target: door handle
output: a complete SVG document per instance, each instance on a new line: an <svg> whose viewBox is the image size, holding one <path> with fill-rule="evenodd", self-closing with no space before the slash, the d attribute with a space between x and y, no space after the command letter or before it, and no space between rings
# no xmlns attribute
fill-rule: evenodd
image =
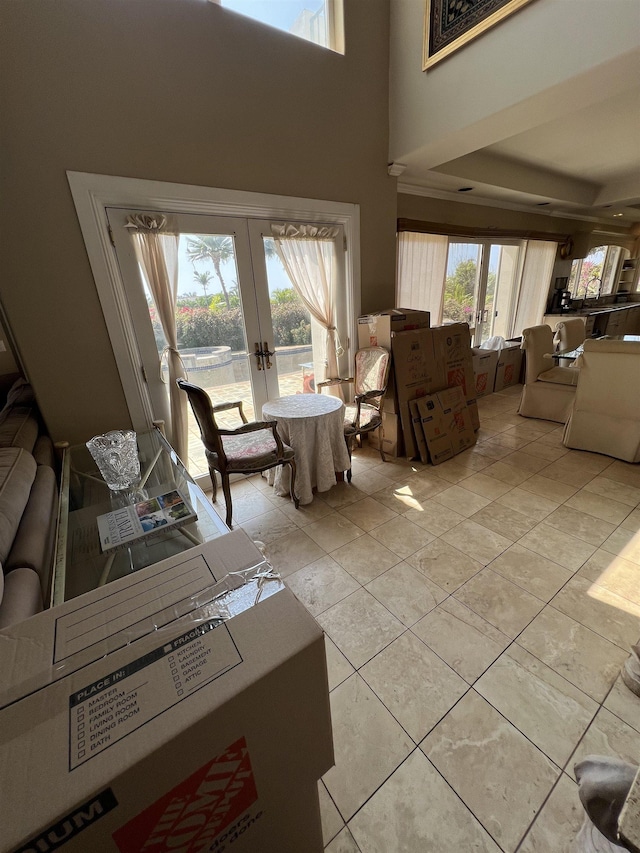
<svg viewBox="0 0 640 853"><path fill-rule="evenodd" d="M271 358L276 352L269 350L268 342L264 341L261 346L260 342L255 342L254 347L255 351L254 354L257 360L257 370L264 370L271 369L272 365Z"/></svg>

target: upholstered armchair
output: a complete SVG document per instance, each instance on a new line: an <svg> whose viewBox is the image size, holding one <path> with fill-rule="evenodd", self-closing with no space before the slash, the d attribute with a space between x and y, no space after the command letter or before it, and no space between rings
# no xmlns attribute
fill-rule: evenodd
<svg viewBox="0 0 640 853"><path fill-rule="evenodd" d="M583 353L578 360L580 370L575 399L564 432L563 442L567 447L604 454L633 463L640 462L640 341L622 341L601 339L585 341Z"/></svg>
<svg viewBox="0 0 640 853"><path fill-rule="evenodd" d="M585 322L578 317L563 320L557 323L555 329L554 342L558 352L574 350L584 342L586 336L585 331Z"/></svg>
<svg viewBox="0 0 640 853"><path fill-rule="evenodd" d="M519 414L525 417L544 419L562 423L566 423L574 399L579 372L578 368L553 366L551 354L554 350L552 330L547 324L524 329L523 333L522 348L525 352L525 383L523 388L519 410Z"/></svg>
<svg viewBox="0 0 640 853"><path fill-rule="evenodd" d="M584 342L586 336L585 331L585 324L582 319L574 317L563 320L558 323L555 328L554 341L557 352L565 352L574 350ZM575 365L575 359L560 358L557 360L558 366L567 367L571 367Z"/></svg>
<svg viewBox="0 0 640 853"><path fill-rule="evenodd" d="M212 501L215 502L217 493L216 472L220 474L226 506L226 525L232 528L232 502L229 476L236 473L246 475L264 471L286 463L291 469L290 497L298 509L299 501L295 493L295 483L296 469L293 449L282 442L276 430L276 421L256 422L249 423L244 413L241 401L213 405L207 393L201 388L178 378L176 383L187 395L200 430L212 484ZM222 429L216 423L215 414L237 408L242 425L235 429Z"/></svg>
<svg viewBox="0 0 640 853"><path fill-rule="evenodd" d="M390 352L382 347L367 347L357 351L355 355L355 376L346 379L334 378L317 384L316 389L320 394L323 387L346 384L353 384L355 393L354 402L345 405L344 432L350 460L354 443L363 435L382 427L382 404L387 385L390 361ZM350 483L352 478L351 466L347 472L347 479ZM380 441L380 453L382 460L386 461Z"/></svg>

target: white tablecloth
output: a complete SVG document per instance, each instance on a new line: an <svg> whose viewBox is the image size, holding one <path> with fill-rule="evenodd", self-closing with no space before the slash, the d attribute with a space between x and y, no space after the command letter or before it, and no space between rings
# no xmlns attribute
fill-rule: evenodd
<svg viewBox="0 0 640 853"><path fill-rule="evenodd" d="M264 420L276 419L278 432L284 442L295 450L296 472L295 490L302 505L312 503L314 486L320 493L329 490L336 482L336 472L347 471L350 465L349 456L344 437L344 404L339 398L318 394L300 394L278 398L263 405L262 414ZM290 466L280 466L267 472L268 479L277 495L288 495L290 488Z"/></svg>

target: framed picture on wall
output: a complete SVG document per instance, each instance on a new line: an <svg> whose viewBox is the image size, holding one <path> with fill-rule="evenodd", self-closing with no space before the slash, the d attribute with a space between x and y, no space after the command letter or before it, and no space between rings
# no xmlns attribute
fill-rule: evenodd
<svg viewBox="0 0 640 853"><path fill-rule="evenodd" d="M533 0L426 0L423 45L423 71L428 69L527 4Z"/></svg>

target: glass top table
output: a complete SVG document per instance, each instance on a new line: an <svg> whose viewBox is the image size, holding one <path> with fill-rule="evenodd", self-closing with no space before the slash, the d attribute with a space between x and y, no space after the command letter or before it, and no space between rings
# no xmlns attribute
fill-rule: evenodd
<svg viewBox="0 0 640 853"><path fill-rule="evenodd" d="M227 533L228 529L200 488L195 483L179 458L158 429L136 433L142 480L138 487L121 492L111 491L103 480L91 455L84 444L66 448L63 455L55 560L50 605L56 605L131 573ZM149 537L103 552L101 547L97 520L98 516L150 499L177 489L196 514L197 519L181 527L160 528Z"/></svg>
<svg viewBox="0 0 640 853"><path fill-rule="evenodd" d="M566 359L569 360L574 360L583 354L583 343L573 350L559 351L551 354L552 358L558 361ZM605 335L595 339L598 340L602 340L606 339L610 340L627 341L640 341L640 336L628 334L622 335Z"/></svg>

